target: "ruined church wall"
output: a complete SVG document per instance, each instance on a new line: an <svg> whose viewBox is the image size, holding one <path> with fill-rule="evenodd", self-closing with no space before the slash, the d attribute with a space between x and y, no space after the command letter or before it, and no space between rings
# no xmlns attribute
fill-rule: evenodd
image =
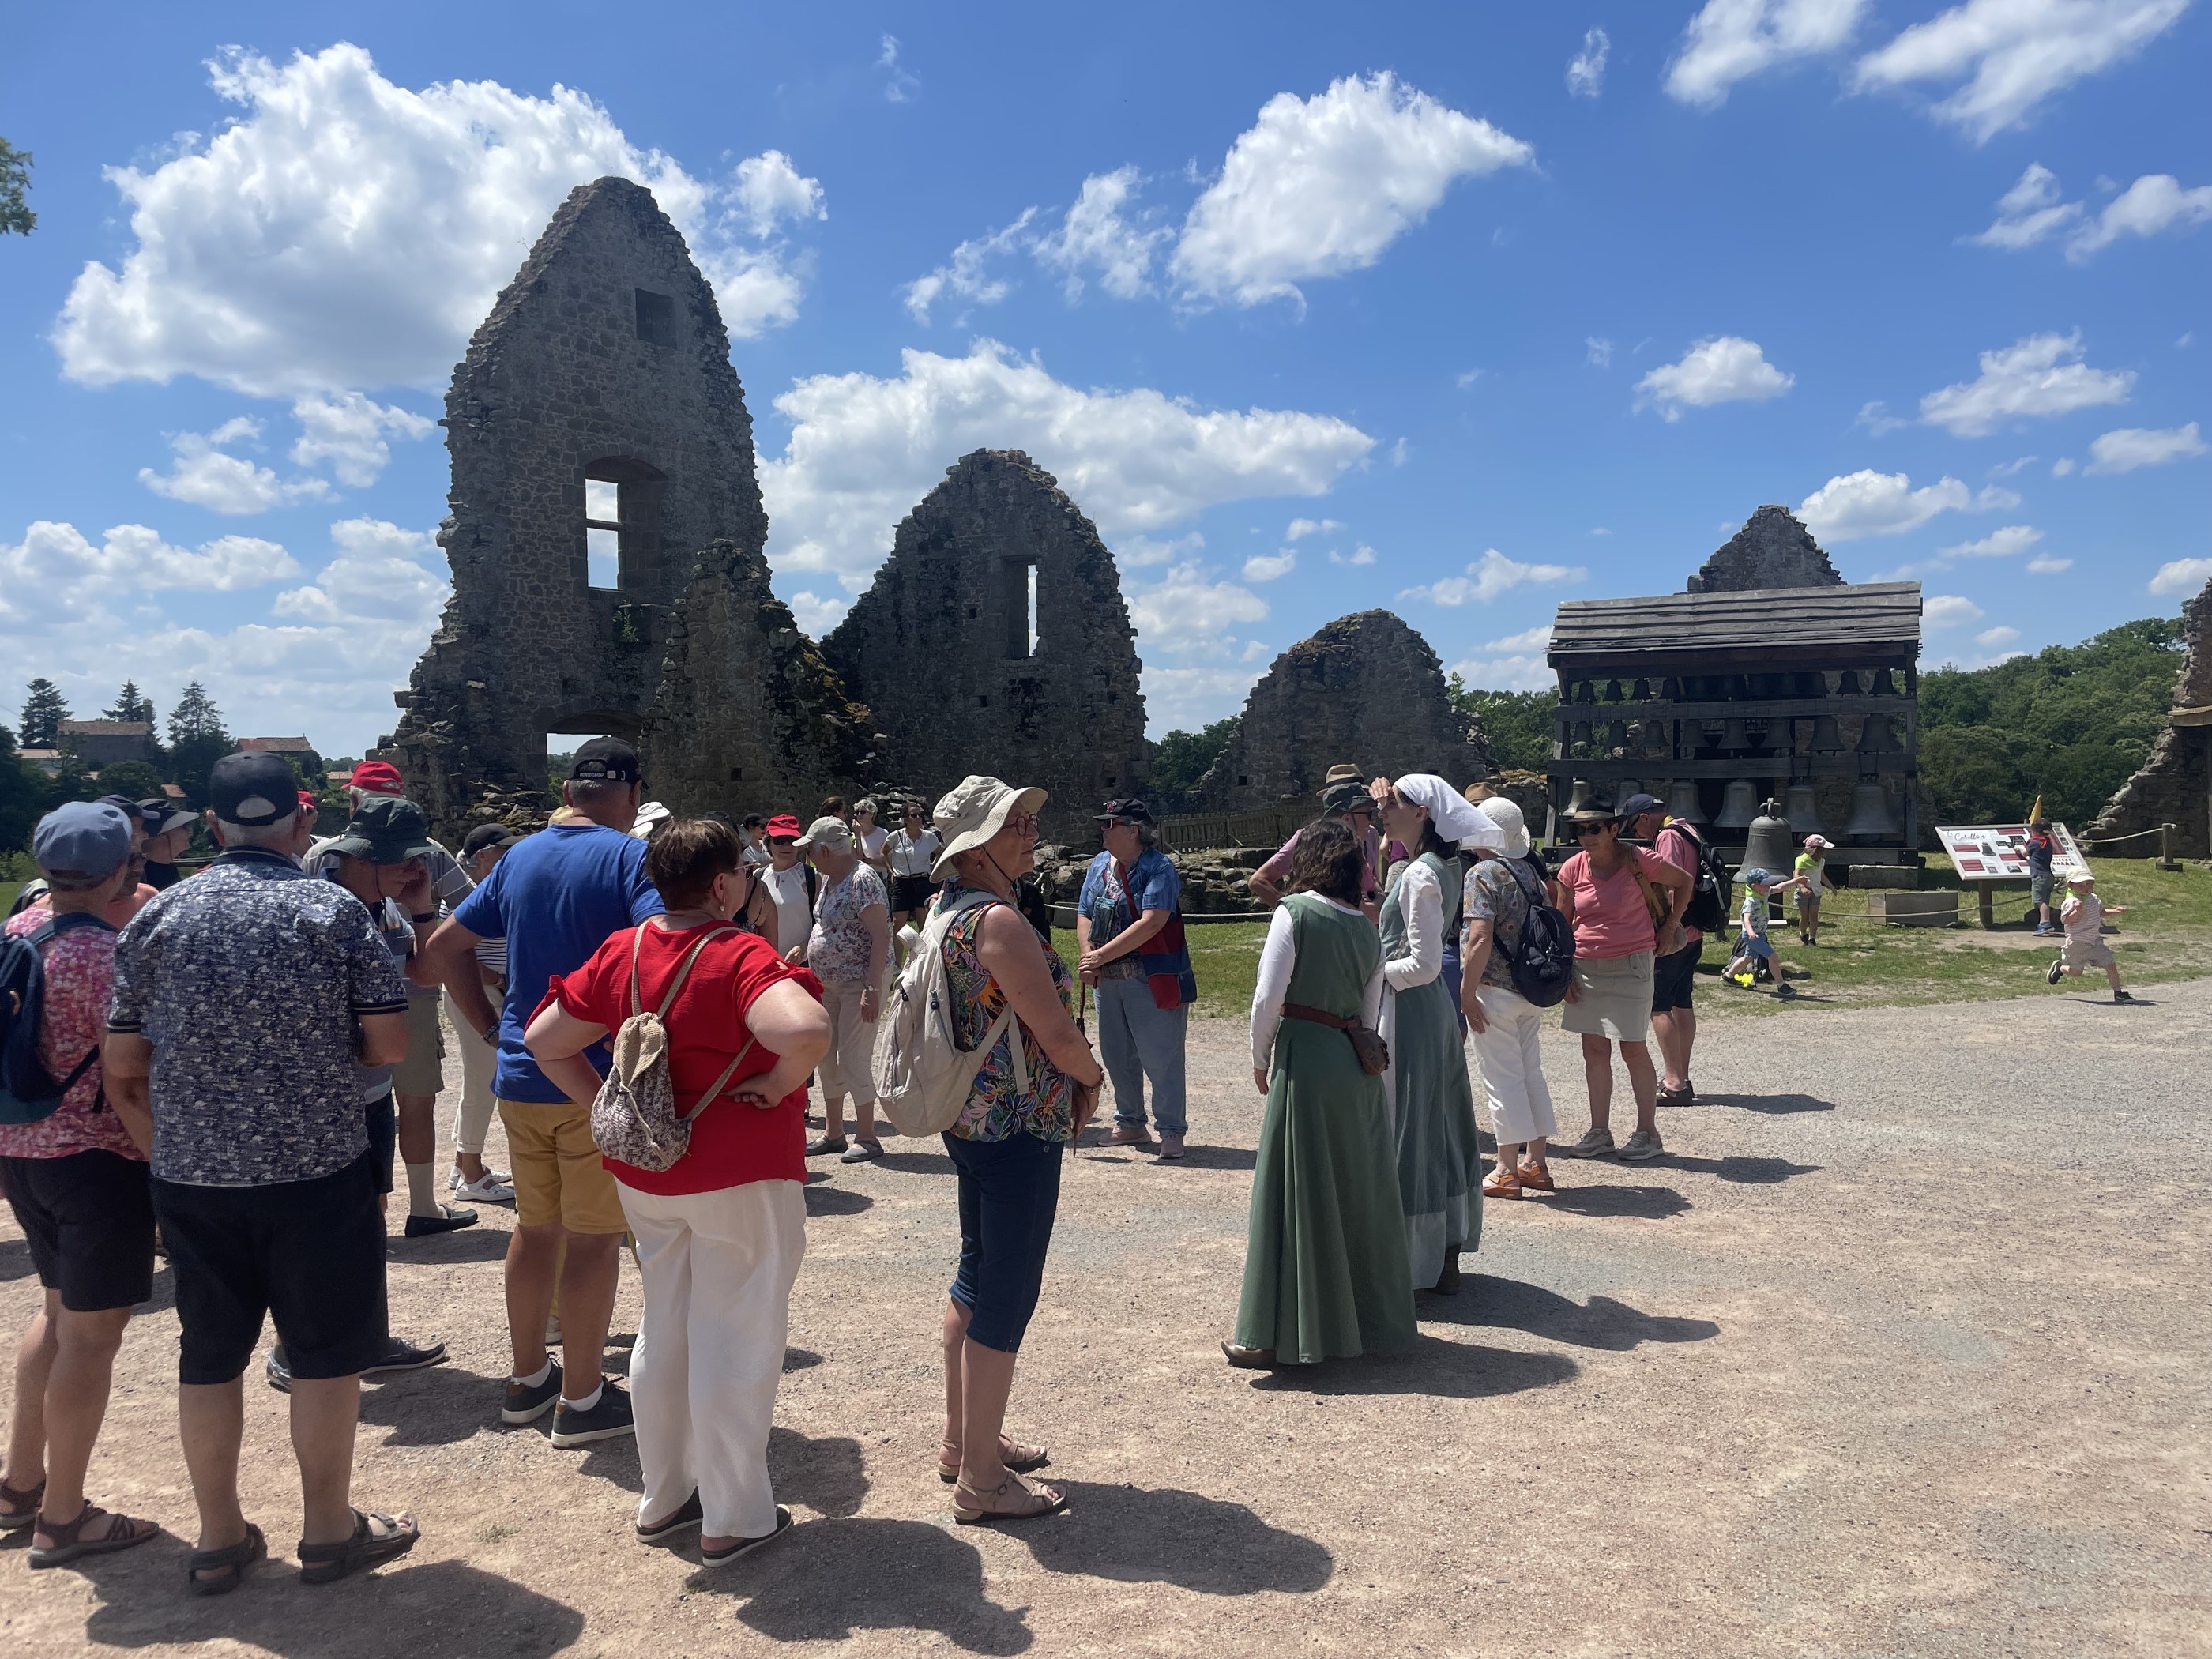
<svg viewBox="0 0 2212 1659"><path fill-rule="evenodd" d="M2178 856L2212 856L2212 727L2168 723L2161 731L2144 765L2110 799L2087 833L2093 837L2125 836L2172 823L2178 830L2173 850ZM2177 710L2212 708L2212 581L2184 607L2185 653L2175 687L2173 706ZM2145 856L2157 852L2156 843L2148 839L2111 848L2115 856Z"/></svg>

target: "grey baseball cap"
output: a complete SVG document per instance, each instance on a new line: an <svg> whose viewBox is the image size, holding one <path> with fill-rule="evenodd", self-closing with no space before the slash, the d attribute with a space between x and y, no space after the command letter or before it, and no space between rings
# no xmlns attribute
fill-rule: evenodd
<svg viewBox="0 0 2212 1659"><path fill-rule="evenodd" d="M112 875L130 854L132 823L122 810L106 801L84 802L67 802L45 816L36 825L33 842L33 859L47 877L99 880Z"/></svg>

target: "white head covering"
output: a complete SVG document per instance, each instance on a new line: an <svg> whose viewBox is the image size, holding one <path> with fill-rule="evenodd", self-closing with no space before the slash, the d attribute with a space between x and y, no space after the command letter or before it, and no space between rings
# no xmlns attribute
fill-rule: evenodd
<svg viewBox="0 0 2212 1659"><path fill-rule="evenodd" d="M1466 847L1502 848L1505 838L1502 829L1440 776L1433 774L1410 774L1395 781L1395 787L1402 798L1426 810L1441 838L1448 844Z"/></svg>
<svg viewBox="0 0 2212 1659"><path fill-rule="evenodd" d="M1516 860L1527 857L1532 847L1522 809L1508 797L1494 795L1475 804L1476 810L1496 823L1504 836L1504 844L1498 849L1506 859Z"/></svg>

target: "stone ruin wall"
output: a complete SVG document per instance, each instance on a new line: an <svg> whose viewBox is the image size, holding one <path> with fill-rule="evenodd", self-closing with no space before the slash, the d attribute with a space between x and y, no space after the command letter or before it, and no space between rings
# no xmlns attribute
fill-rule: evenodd
<svg viewBox="0 0 2212 1659"><path fill-rule="evenodd" d="M1150 760L1135 639L1112 556L1092 526L1049 475L1020 452L980 450L961 459L897 528L891 553L846 618L823 642L823 654L885 740L877 759L928 805L964 775L981 771L1049 791L1043 817L1046 840L1089 847L1097 840L1091 816L1106 798L1142 793ZM1033 580L1036 619L1033 650L1028 623Z"/></svg>
<svg viewBox="0 0 2212 1659"><path fill-rule="evenodd" d="M452 564L454 590L429 647L398 700L405 712L385 750L441 831L456 834L478 811L517 812L543 800L546 733L611 732L636 738L654 702L673 604L691 577L696 551L720 540L758 559L768 528L756 479L751 428L714 295L648 190L607 177L572 191L475 334L447 396L445 424L452 461L451 513L438 537ZM621 588L589 586L585 487L587 471L614 482L622 495Z"/></svg>
<svg viewBox="0 0 2212 1659"><path fill-rule="evenodd" d="M1743 591L1844 585L1844 580L1806 526L1784 507L1770 504L1758 507L1735 535L1717 550L1686 584L1687 592Z"/></svg>
<svg viewBox="0 0 2212 1659"><path fill-rule="evenodd" d="M1352 763L1367 777L1434 771L1459 788L1491 773L1489 750L1477 723L1452 706L1437 654L1416 631L1389 611L1372 610L1339 618L1280 654L1250 693L1228 744L1191 793L1194 811L1244 811L1294 799L1315 799L1332 764Z"/></svg>
<svg viewBox="0 0 2212 1659"><path fill-rule="evenodd" d="M2212 858L2212 726L2178 725L2169 720L2159 735L2145 763L2113 796L2085 833L2093 839L2131 835L2168 823L2176 824L2175 855ZM2185 651L2172 698L2175 711L2212 708L2212 580L2183 608ZM2112 855L2137 857L2156 854L2157 842L2148 839L2111 849Z"/></svg>

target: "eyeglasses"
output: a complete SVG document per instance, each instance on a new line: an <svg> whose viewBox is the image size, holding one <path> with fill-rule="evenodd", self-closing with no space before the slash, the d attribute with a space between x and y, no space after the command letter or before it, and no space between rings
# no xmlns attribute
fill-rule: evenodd
<svg viewBox="0 0 2212 1659"><path fill-rule="evenodd" d="M1037 816L1031 812L1010 813L1004 822L1004 827L1013 830L1019 834L1033 834L1037 830L1039 821Z"/></svg>
<svg viewBox="0 0 2212 1659"><path fill-rule="evenodd" d="M1577 839L1596 836L1607 830L1618 830L1618 824L1610 821L1601 823L1577 824L1573 828L1573 832Z"/></svg>

